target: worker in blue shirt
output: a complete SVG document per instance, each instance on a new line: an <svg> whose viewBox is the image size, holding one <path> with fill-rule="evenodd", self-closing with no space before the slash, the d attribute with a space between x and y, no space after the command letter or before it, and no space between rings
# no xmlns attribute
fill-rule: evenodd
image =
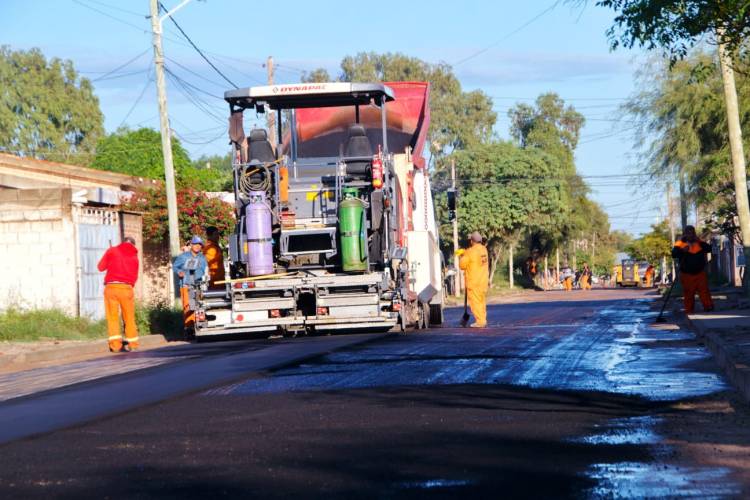
<svg viewBox="0 0 750 500"><path fill-rule="evenodd" d="M173 265L174 271L180 279L180 296L182 301L184 324L185 329L190 329L194 327L195 321L195 316L194 312L190 306L190 289L196 284L201 282L207 273L208 264L202 251L205 242L198 236L193 236L190 242L188 250L178 256L175 260Z"/></svg>

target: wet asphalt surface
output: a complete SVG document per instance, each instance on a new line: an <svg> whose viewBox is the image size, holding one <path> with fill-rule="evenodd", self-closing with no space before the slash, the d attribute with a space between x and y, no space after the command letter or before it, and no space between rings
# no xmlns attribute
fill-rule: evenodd
<svg viewBox="0 0 750 500"><path fill-rule="evenodd" d="M704 347L690 333L677 327L653 328L653 312L644 291L611 291L530 293L515 302L490 306L488 329L456 329L462 310L449 310L444 328L378 338L272 371L250 373L231 382L73 427L0 445L0 498L144 498L149 497L196 498L226 497L235 498L365 498L656 497L743 498L750 492L750 439L748 411L725 382ZM148 384L159 384L152 375ZM300 338L299 344L316 340Z"/></svg>

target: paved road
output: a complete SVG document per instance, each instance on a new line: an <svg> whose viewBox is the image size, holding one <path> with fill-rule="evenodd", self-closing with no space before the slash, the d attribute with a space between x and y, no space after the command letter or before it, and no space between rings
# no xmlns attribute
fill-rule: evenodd
<svg viewBox="0 0 750 500"><path fill-rule="evenodd" d="M79 425L0 445L0 497L216 497L267 497L384 498L533 496L538 497L746 497L750 491L750 417L716 369L704 348L691 335L675 326L654 329L647 295L643 291L614 291L534 293L490 308L490 328L480 331L447 327L416 334L358 339L347 345L340 337L297 339L276 345L265 343L230 355L218 347L123 377L116 376L0 403L0 430L23 424L6 418L17 410L53 419L65 403L68 416L42 430ZM270 370L259 371L315 352L325 354ZM462 311L449 310L447 324L456 324Z"/></svg>

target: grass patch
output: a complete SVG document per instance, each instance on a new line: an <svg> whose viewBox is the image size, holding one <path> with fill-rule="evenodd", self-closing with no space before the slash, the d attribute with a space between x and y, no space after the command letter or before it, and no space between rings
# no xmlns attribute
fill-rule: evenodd
<svg viewBox="0 0 750 500"><path fill-rule="evenodd" d="M99 339L106 340L107 325L105 320L93 321L84 317L73 317L58 309L48 309L26 310L10 309L0 313L0 341L29 342L44 340L86 340ZM182 311L163 304L151 305L136 304L136 322L139 335L162 334L169 340L183 339Z"/></svg>
<svg viewBox="0 0 750 500"><path fill-rule="evenodd" d="M11 309L0 314L0 341L19 341L26 342L46 339L63 340L80 340L106 338L106 323L102 321L95 322L85 318L72 317L57 309L44 309L25 311Z"/></svg>
<svg viewBox="0 0 750 500"><path fill-rule="evenodd" d="M175 308L162 303L151 305L137 305L136 310L136 321L139 332L148 332L151 334L161 334L168 340L177 340L183 338L183 314L181 309Z"/></svg>

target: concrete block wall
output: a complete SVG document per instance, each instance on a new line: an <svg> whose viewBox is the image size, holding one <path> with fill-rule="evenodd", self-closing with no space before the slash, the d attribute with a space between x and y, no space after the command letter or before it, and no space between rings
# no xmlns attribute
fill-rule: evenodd
<svg viewBox="0 0 750 500"><path fill-rule="evenodd" d="M58 308L75 315L77 308L76 243L71 211L71 189L30 189L26 190L0 190L0 310L11 308Z"/></svg>

